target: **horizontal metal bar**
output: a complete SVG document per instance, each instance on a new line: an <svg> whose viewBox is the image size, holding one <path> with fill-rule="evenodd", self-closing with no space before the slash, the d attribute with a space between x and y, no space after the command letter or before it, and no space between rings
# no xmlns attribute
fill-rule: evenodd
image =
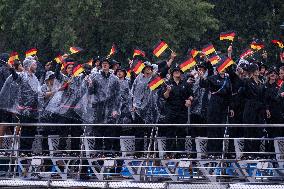
<svg viewBox="0 0 284 189"><path fill-rule="evenodd" d="M69 126L75 127L82 126L88 126L103 127L107 126L116 127L218 127L222 128L227 127L243 127L248 128L246 127L252 128L256 128L254 127L261 128L281 127L284 127L284 124L60 124L42 123L0 123L0 126L47 126L45 127L54 126L60 126L58 127L64 126L62 127Z"/></svg>

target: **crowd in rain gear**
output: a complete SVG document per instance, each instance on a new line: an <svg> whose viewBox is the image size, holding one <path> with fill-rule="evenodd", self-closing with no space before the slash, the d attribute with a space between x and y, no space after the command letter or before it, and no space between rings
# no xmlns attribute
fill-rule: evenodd
<svg viewBox="0 0 284 189"><path fill-rule="evenodd" d="M82 64L83 71L77 75L73 74L75 69L80 64L73 59L66 57L62 65L49 62L44 66L37 67L40 63L36 57L26 57L22 63L18 61L11 65L7 64L8 57L4 52L1 57L0 78L0 98L1 122L39 123L90 124L155 124L159 123L172 124L221 124L228 123L261 124L269 123L278 124L283 123L284 91L283 81L284 77L284 66L265 68L263 73L263 63L256 61L248 61L244 59L237 60L234 64L222 71L217 71L220 64L212 65L206 57L196 66L184 73L176 63L176 55L173 51L171 57L158 65L144 60L144 67L138 75L131 71L131 77L127 77L127 70L119 63L108 57L93 57L93 64ZM113 132L111 128L94 129L93 127L78 127L65 126L48 130L43 128L27 127L23 128L21 132L22 136L34 136L37 132L41 132L45 135L51 134L58 134L64 138L70 135L75 138L72 142L72 150L78 150L80 142L79 138L82 134L94 136L119 136L122 132L140 137L151 134L148 129L123 129L119 133ZM171 136L190 134L196 136L223 137L224 129L211 127L207 129L193 129L185 131L170 130L166 131L161 130L160 135ZM233 136L243 136L252 134L257 137L263 136L263 130L253 131L247 129L235 131L232 129ZM152 91L148 84L159 75L165 81L162 85ZM21 145L21 149L30 151L32 139L24 139ZM98 143L98 147L114 150L116 146L112 143L102 145ZM269 135L275 137L283 134L272 129L268 129ZM217 151L218 145L209 145L210 151ZM59 145L63 148L67 145L63 139ZM9 127L0 134L8 133ZM180 74L179 80L174 77Z"/></svg>

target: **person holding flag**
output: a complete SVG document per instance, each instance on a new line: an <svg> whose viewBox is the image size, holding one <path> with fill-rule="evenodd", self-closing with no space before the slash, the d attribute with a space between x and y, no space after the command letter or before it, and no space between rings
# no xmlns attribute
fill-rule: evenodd
<svg viewBox="0 0 284 189"><path fill-rule="evenodd" d="M232 87L231 82L229 76L226 72L226 70L229 66L233 64L232 59L228 58L223 57L223 59L219 63L215 65L215 67L217 74L215 75L210 75L206 76L201 74L200 86L204 88L208 88L210 92L211 96L208 103L207 116L207 124L225 124L228 120L228 116L233 117L235 112L231 109L232 107ZM212 140L215 142L210 142L208 146L208 152L214 156L219 155L215 152L221 152L220 146L222 146L222 140ZM207 136L210 138L218 138L223 137L224 132L222 128L218 128L209 127L207 130Z"/></svg>
<svg viewBox="0 0 284 189"><path fill-rule="evenodd" d="M171 75L170 79L163 88L162 93L163 97L165 100L165 105L166 113L164 123L167 124L186 124L188 120L188 108L191 106L193 98L192 87L186 81L182 79L182 72L178 66L171 68ZM180 138L186 136L186 132L185 128L175 128L172 127L168 128L161 128L160 132L161 136L165 136L171 138L176 137ZM179 140L176 144L171 140L167 142L167 150L171 151L176 150L180 151L183 141Z"/></svg>

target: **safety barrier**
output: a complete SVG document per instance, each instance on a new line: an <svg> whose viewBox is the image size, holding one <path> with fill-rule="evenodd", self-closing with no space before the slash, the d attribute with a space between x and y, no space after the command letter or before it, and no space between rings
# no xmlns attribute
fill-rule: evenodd
<svg viewBox="0 0 284 189"><path fill-rule="evenodd" d="M280 136L284 125L160 125L156 124L142 125L113 125L85 124L8 124L2 123L0 126L9 126L14 129L12 134L1 136L0 171L0 186L71 187L118 188L188 188L200 185L204 188L238 188L245 188L249 186L253 188L260 188L267 184L277 188L284 181L284 136ZM57 129L74 127L79 129L76 137L66 131L63 136L55 133L49 134L49 128ZM38 129L37 134L33 136L22 136L23 130L33 126ZM246 138L237 136L248 128L253 128L260 132L245 134ZM217 134L215 138L207 137L208 132L214 127ZM107 127L111 133L101 133L96 132ZM25 143L25 149L21 148L21 143ZM27 150L27 144L31 146Z"/></svg>

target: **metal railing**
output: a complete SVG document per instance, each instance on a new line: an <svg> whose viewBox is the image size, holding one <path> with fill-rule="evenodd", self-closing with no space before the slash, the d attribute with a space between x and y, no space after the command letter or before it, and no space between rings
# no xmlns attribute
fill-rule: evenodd
<svg viewBox="0 0 284 189"><path fill-rule="evenodd" d="M9 124L1 123L0 126L8 126L13 129L13 134L1 136L0 171L0 185L12 185L18 182L23 183L33 182L32 185L57 186L66 182L74 186L78 186L78 182L84 180L89 186L95 183L102 188L107 188L116 182L121 184L121 181L136 183L138 188L139 183L148 184L155 183L165 187L171 184L184 184L189 183L193 184L220 183L228 184L245 183L282 183L284 179L284 137L281 132L284 125L229 125L161 125L157 124L139 125L130 124L126 125L76 124ZM241 132L247 137L239 136ZM251 132L246 134L247 128ZM24 132L29 130L34 132Z"/></svg>

